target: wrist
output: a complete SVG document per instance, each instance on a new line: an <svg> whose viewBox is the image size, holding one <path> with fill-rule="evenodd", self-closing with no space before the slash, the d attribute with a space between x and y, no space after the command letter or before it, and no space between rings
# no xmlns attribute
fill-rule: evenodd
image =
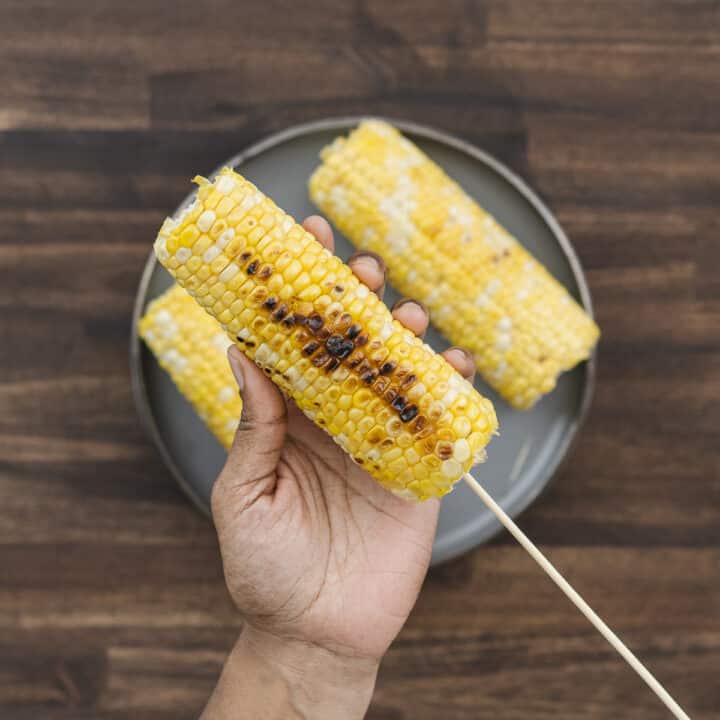
<svg viewBox="0 0 720 720"><path fill-rule="evenodd" d="M364 717L373 693L379 663L376 659L342 655L313 644L299 640L279 637L246 625L233 651L233 655L242 659L243 663L254 662L269 674L280 678L286 684L288 700L299 718L316 720L341 717L351 719Z"/></svg>

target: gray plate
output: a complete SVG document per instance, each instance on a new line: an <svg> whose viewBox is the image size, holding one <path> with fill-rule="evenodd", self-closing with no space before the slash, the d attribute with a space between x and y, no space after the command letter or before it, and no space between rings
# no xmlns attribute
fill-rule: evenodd
<svg viewBox="0 0 720 720"><path fill-rule="evenodd" d="M480 379L475 386L495 403L502 434L490 443L487 463L475 468L474 475L513 517L523 511L548 483L571 446L589 404L592 392L594 365L594 358L562 376L555 391L527 412L514 411ZM422 148L519 239L591 313L591 300L579 263L566 236L549 210L519 177L486 153L460 140L428 128L393 120L394 124ZM171 277L150 256L142 277L135 305L131 350L134 393L138 408L163 458L185 491L202 510L208 511L211 486L225 459L223 450L137 337L137 323L148 302L171 285ZM308 197L305 183L318 163L318 151L339 134L358 124L360 117L327 120L293 127L252 146L226 163L237 168L298 220L316 211ZM443 502L433 554L433 564L448 560L491 538L501 526L466 486L460 484ZM345 260L353 248L340 233L336 234L337 253ZM447 348L448 342L431 328L427 340L437 351ZM390 306L399 295L389 287L385 299Z"/></svg>

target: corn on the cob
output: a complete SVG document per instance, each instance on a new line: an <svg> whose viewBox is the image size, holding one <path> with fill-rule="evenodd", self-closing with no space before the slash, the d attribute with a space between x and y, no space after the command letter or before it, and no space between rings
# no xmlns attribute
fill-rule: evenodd
<svg viewBox="0 0 720 720"><path fill-rule="evenodd" d="M321 152L322 163L309 180L310 195L316 204L356 246L381 254L388 266L390 281L402 292L427 304L433 323L453 342L471 349L482 376L516 408L526 409L555 387L558 375L589 356L600 333L596 325L568 293L505 229L483 210L428 157L390 125L380 121L365 121L346 138L338 138Z"/></svg>
<svg viewBox="0 0 720 720"><path fill-rule="evenodd" d="M242 402L226 356L226 350L233 343L217 322L199 307L193 298L180 286L176 285L151 302L139 325L139 333L157 359L162 368L166 370L181 393L191 404L212 432L226 449L231 446L242 410Z"/></svg>
<svg viewBox="0 0 720 720"><path fill-rule="evenodd" d="M440 356L392 318L384 304L341 262L254 186L232 170L224 168L213 183L196 177L199 188L193 203L175 218L165 220L154 246L158 259L236 341L241 349L356 461L382 484L400 495L421 499L445 494L471 465L484 457L484 448L498 425L492 404L484 398Z"/></svg>

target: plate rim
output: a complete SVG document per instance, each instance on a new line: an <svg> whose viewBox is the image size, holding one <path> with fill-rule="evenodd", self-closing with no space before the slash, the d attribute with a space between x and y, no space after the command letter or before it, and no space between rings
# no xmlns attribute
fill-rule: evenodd
<svg viewBox="0 0 720 720"><path fill-rule="evenodd" d="M554 214L528 183L506 165L487 152L469 142L447 132L411 121L375 115L350 115L323 119L297 124L270 134L254 142L216 167L209 177L215 176L224 166L238 168L254 157L285 142L321 131L344 132L365 120L374 119L389 122L403 132L448 146L484 164L510 184L535 210L552 233L568 263L580 297L580 303L589 316L594 319L592 299L582 266L571 242ZM151 249L142 272L133 305L129 354L132 392L135 405L142 423L176 482L200 511L210 518L210 512L195 490L185 478L164 442L150 404L142 366L142 344L138 333L139 322L147 303L147 291L158 260ZM543 480L524 496L519 507L507 510L514 519L530 507L551 484L569 457L588 414L594 393L597 361L597 345L588 359L584 361L584 379L579 407L571 421L554 457L542 474ZM433 565L456 557L488 541L503 529L498 522L493 531L473 546L454 552L440 552L437 558L433 552ZM176 208L175 213L186 204L191 196L191 191Z"/></svg>

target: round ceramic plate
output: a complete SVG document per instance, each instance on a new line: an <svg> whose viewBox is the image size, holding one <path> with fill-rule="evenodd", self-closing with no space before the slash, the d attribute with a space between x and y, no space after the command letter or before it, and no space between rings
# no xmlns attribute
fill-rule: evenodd
<svg viewBox="0 0 720 720"><path fill-rule="evenodd" d="M549 482L571 446L591 399L593 370L593 359L561 377L555 390L528 412L515 411L480 379L475 383L479 391L493 400L498 413L501 435L491 440L487 461L473 470L475 476L512 517L524 510ZM526 184L503 165L479 149L451 136L428 128L392 121L530 250L590 313L590 298L583 274L572 247L552 214ZM134 390L139 410L169 468L194 502L207 513L212 484L225 459L223 450L137 337L137 323L148 302L168 288L172 280L151 254L144 272L135 305L131 350ZM274 199L278 205L300 220L316 211L308 197L306 182L317 164L320 148L359 123L360 117L328 120L297 126L270 137L227 161ZM434 564L450 559L491 538L501 526L468 488L461 483L443 500L433 555ZM353 248L340 233L336 233L336 252L345 260ZM445 338L431 328L426 339L438 351L449 346ZM391 306L399 295L389 286L384 299Z"/></svg>

